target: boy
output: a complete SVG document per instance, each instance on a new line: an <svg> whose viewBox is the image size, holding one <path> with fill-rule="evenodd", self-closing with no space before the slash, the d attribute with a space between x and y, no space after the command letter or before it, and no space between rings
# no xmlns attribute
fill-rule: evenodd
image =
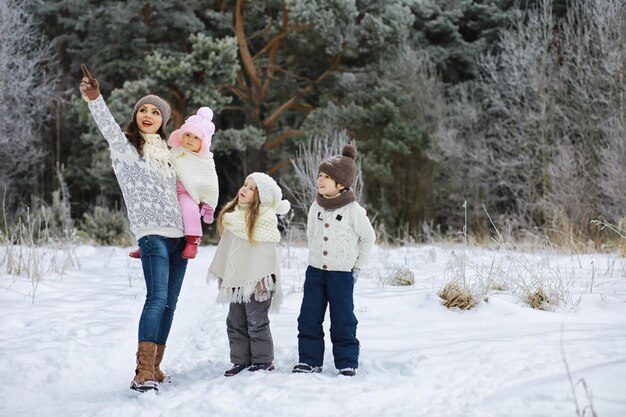
<svg viewBox="0 0 626 417"><path fill-rule="evenodd" d="M356 174L356 149L351 145L344 145L341 155L336 155L322 162L319 166L317 184L318 192L308 214L307 233L309 248L309 265L306 271L303 300L298 321L298 339L299 361L292 369L292 373L317 373L322 371L324 351L324 340L323 323L327 305L330 305L331 337L335 365L340 375L354 376L358 367L359 342L356 336L357 319L354 314L353 295L354 284L363 265L375 242L375 232L364 210L359 204L352 189Z"/></svg>

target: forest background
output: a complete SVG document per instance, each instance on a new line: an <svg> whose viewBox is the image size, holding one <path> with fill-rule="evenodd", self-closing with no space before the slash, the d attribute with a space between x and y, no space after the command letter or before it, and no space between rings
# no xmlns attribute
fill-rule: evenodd
<svg viewBox="0 0 626 417"><path fill-rule="evenodd" d="M515 237L548 239L555 244L601 248L616 241L626 206L626 8L622 0L289 0L186 0L100 1L81 0L0 0L0 190L2 194L1 235L11 242L26 235L38 241L81 237L105 244L133 244L128 234L122 197L112 170L107 144L92 121L78 91L81 62L89 65L117 121L125 125L138 98L152 92L169 100L174 114L167 131L176 128L201 105L213 108L217 130L212 146L220 181L220 205L232 198L248 172L263 170L281 181L285 190L308 193L301 174L309 156L325 144L351 141L358 149L362 171L361 198L377 230L379 240L390 242L423 241L437 236L453 238L470 235L479 241L502 231ZM291 223L302 222L305 205L297 203Z"/></svg>

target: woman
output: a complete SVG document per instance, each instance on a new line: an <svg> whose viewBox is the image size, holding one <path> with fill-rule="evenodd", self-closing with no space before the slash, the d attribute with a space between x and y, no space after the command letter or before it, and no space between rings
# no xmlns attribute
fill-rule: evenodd
<svg viewBox="0 0 626 417"><path fill-rule="evenodd" d="M181 214L177 198L175 174L170 164L170 157L163 128L167 123L171 113L169 105L158 96L150 95L141 98L134 107L131 120L124 133L111 114L99 91L99 84L91 75L86 66L82 65L83 77L80 86L80 91L88 106L97 125L110 146L112 164L126 204L131 229L138 241L147 293L139 323L137 359L137 367L130 388L142 392L158 390L158 383L165 379L165 374L159 369L188 261L180 256L185 244Z"/></svg>

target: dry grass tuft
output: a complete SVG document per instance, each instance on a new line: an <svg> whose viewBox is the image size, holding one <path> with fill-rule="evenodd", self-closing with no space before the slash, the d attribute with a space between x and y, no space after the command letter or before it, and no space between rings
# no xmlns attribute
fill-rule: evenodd
<svg viewBox="0 0 626 417"><path fill-rule="evenodd" d="M400 269L402 270L395 271L392 275L389 280L390 284L394 286L410 286L415 284L415 280L414 273L409 269Z"/></svg>
<svg viewBox="0 0 626 417"><path fill-rule="evenodd" d="M543 288L537 288L537 289L527 294L527 303L531 308L546 311L552 311L558 302L552 299L546 293Z"/></svg>
<svg viewBox="0 0 626 417"><path fill-rule="evenodd" d="M438 293L439 297L443 299L443 305L448 308L451 309L457 308L464 311L474 308L479 303L468 289L461 288L456 282L450 282L445 285L443 289Z"/></svg>
<svg viewBox="0 0 626 417"><path fill-rule="evenodd" d="M412 270L404 265L394 264L389 265L386 260L382 260L385 267L383 271L378 271L378 285L383 286L389 285L396 286L411 286L415 284L415 277Z"/></svg>

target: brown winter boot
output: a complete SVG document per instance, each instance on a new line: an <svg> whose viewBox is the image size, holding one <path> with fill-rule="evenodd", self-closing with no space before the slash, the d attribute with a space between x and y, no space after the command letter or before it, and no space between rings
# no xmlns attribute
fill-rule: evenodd
<svg viewBox="0 0 626 417"><path fill-rule="evenodd" d="M198 250L198 246L201 240L201 236L193 236L185 235L186 245L182 252L181 256L186 259L193 259L196 257Z"/></svg>
<svg viewBox="0 0 626 417"><path fill-rule="evenodd" d="M157 382L162 383L166 378L165 373L160 369L160 365L164 356L165 346L164 344L156 344L156 353L154 370L155 378Z"/></svg>
<svg viewBox="0 0 626 417"><path fill-rule="evenodd" d="M130 388L137 391L144 392L151 390L158 391L157 383L155 377L155 362L157 345L153 342L144 342L139 343L137 354L137 367L135 371L135 376L131 384Z"/></svg>

